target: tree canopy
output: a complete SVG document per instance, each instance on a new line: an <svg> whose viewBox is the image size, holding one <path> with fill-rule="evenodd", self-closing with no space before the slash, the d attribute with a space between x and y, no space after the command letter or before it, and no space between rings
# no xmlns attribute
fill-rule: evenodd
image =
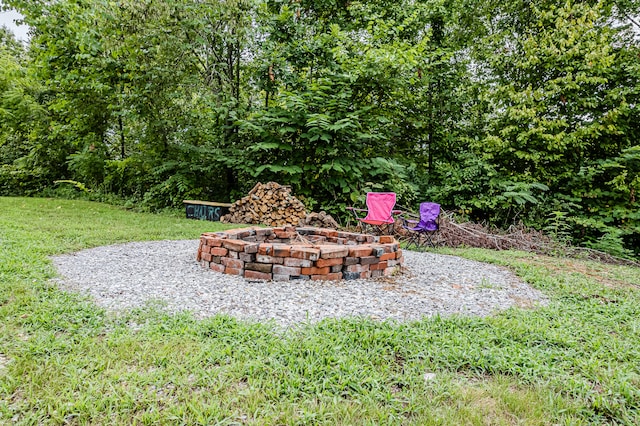
<svg viewBox="0 0 640 426"><path fill-rule="evenodd" d="M638 1L564 1L548 0L489 2L428 0L374 1L321 0L236 0L203 2L188 0L11 0L4 2L18 10L32 29L30 44L24 46L3 29L0 36L0 194L34 194L53 189L59 180L72 181L99 194L111 194L153 209L179 205L186 197L228 202L242 195L257 181L275 180L292 186L309 207L342 214L346 205L361 202L367 190L396 191L401 204L410 207L430 199L467 217L501 226L520 221L568 240L624 256L640 256L640 113L640 47L637 18L640 8Z"/></svg>

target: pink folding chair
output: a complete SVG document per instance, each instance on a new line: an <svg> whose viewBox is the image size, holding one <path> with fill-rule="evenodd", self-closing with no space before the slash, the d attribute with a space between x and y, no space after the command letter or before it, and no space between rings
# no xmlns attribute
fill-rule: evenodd
<svg viewBox="0 0 640 426"><path fill-rule="evenodd" d="M360 209L352 207L347 207L347 209L352 211L356 219L366 233L367 228L371 228L374 233L380 234L384 232L390 233L393 229L393 225L395 222L393 215L401 213L401 211L393 209L396 203L396 194L392 192L368 192L366 198L367 209ZM363 212L366 212L366 216L360 217Z"/></svg>

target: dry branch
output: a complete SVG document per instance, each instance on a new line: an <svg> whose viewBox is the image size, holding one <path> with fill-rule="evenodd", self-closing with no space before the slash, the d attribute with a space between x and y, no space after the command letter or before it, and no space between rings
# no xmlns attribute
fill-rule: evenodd
<svg viewBox="0 0 640 426"><path fill-rule="evenodd" d="M519 250L546 255L556 255L560 253L566 256L577 257L614 264L633 266L640 266L638 262L613 256L609 254L592 249L568 246L553 239L541 232L526 227L522 225L509 227L506 231L494 229L480 224L470 222L458 223L454 220L454 214L447 212L442 212L440 219L440 230L434 235L433 240L436 245L451 247L472 247L499 250ZM402 235L405 231L396 227L396 232Z"/></svg>

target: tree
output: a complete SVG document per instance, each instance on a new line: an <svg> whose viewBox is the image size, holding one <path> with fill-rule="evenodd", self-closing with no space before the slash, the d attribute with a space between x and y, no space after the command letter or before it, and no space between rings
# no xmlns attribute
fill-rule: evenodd
<svg viewBox="0 0 640 426"><path fill-rule="evenodd" d="M575 3L533 2L518 13L496 18L504 29L488 36L489 47L494 53L486 57L493 88L486 94L491 103L488 121L488 134L476 148L484 160L494 164L499 179L529 185L543 184L551 190L543 209L565 210L570 206L583 206L591 204L580 195L595 181L577 183L576 176L587 176L584 171L603 161L608 162L620 157L623 151L637 144L638 125L628 119L637 117L638 84L629 57L629 40L620 31L607 24L606 3ZM599 218L598 225L585 228L584 215L570 208L574 224L575 238L590 238L609 233L608 229L621 225L620 221L605 223ZM535 219L536 210L529 207L527 219ZM532 198L528 206L535 207L538 200ZM638 205L628 199L632 211ZM613 199L606 196L606 203L614 203ZM480 203L479 209L489 207Z"/></svg>

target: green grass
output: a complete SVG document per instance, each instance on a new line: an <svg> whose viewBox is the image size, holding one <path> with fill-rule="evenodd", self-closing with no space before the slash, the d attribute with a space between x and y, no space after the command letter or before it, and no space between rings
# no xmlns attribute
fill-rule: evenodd
<svg viewBox="0 0 640 426"><path fill-rule="evenodd" d="M150 307L118 315L109 314L81 296L57 290L48 280L56 274L47 256L107 244L139 240L197 238L201 232L221 229L223 225L168 216L133 213L104 204L53 199L0 198L0 424L170 424L329 425L640 424L640 269L532 255L528 253L479 250L442 250L446 253L505 266L550 297L549 306L530 310L511 309L488 318L449 317L399 324L349 319L324 321L283 332L266 324L242 322L223 315L200 321L187 314L167 315Z"/></svg>

